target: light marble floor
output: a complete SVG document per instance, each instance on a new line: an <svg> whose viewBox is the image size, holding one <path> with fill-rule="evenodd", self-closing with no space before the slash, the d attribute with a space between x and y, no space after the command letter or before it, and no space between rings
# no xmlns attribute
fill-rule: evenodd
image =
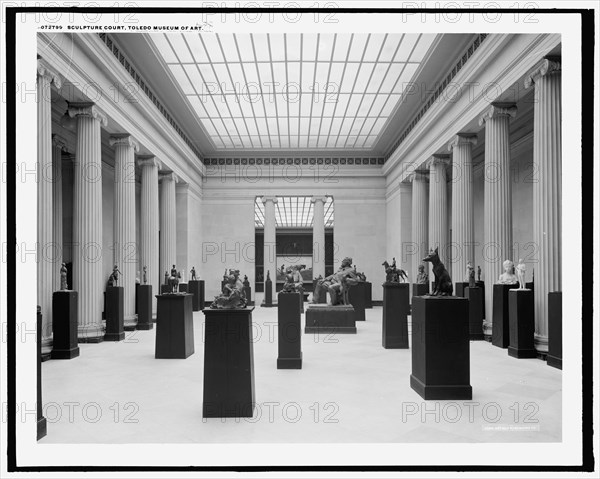
<svg viewBox="0 0 600 479"><path fill-rule="evenodd" d="M201 414L203 378L203 313L194 312L195 354L185 360L158 360L154 358L155 330L127 332L125 340L118 343L80 344L81 356L72 360L51 360L43 364L43 390L44 412L48 422L48 435L39 443L283 443L450 442L556 442L561 440L562 373L540 360L510 358L506 351L483 341L471 342L471 369L472 401L425 401L410 388L411 350L385 350L381 344L382 307L366 310L366 322L357 323L358 334L329 337L304 334L302 338L303 370L277 370L276 308L256 308L253 312L254 330L255 385L257 409L253 419L203 419Z"/></svg>

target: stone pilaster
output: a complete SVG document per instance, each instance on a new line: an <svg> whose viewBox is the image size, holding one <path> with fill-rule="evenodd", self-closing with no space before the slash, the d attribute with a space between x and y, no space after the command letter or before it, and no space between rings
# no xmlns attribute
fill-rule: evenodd
<svg viewBox="0 0 600 479"><path fill-rule="evenodd" d="M447 179L446 168L450 161L449 155L434 155L427 162L429 169L430 176L429 181L429 247L433 249L438 248L440 258L442 262L447 262L448 228ZM445 267L449 268L448 263Z"/></svg>
<svg viewBox="0 0 600 479"><path fill-rule="evenodd" d="M313 207L313 277L316 278L320 275L325 278L325 231L324 206L327 199L326 197L314 197L310 199L314 206Z"/></svg>
<svg viewBox="0 0 600 479"><path fill-rule="evenodd" d="M412 184L412 217L411 221L412 237L412 248L414 252L412 258L412 264L413 278L416 278L418 267L422 262L422 260L427 254L429 250L428 221L429 212L428 205L429 198L428 187L428 172L415 172L409 177Z"/></svg>
<svg viewBox="0 0 600 479"><path fill-rule="evenodd" d="M104 334L102 323L103 293L108 273L102 272L102 176L101 153L101 127L107 125L107 118L92 102L69 103L68 115L77 119L77 143L74 168L73 269L73 289L78 291L78 337L80 341L97 342L102 341Z"/></svg>
<svg viewBox="0 0 600 479"><path fill-rule="evenodd" d="M138 165L141 169L141 206L140 210L141 217L140 226L141 230L140 234L141 242L141 261L140 270L143 271L143 267L146 266L148 284L152 284L152 293L153 315L156 314L157 303L155 295L160 293L159 242L159 187L158 172L162 165L160 161L151 155L137 156L137 161Z"/></svg>
<svg viewBox="0 0 600 479"><path fill-rule="evenodd" d="M42 60L38 60L37 71L37 137L38 141L37 164L37 244L36 252L37 266L37 304L41 307L42 319L42 355L47 356L52 348L52 306L54 256L55 249L53 243L53 159L51 97L51 84L54 83L57 88L61 88L61 77Z"/></svg>
<svg viewBox="0 0 600 479"><path fill-rule="evenodd" d="M165 271L170 273L172 266L176 264L177 259L176 248L176 238L177 234L176 221L176 187L177 177L174 173L160 174L160 184L161 182L160 195L160 272L163 283ZM180 265L178 269L182 269Z"/></svg>
<svg viewBox="0 0 600 479"><path fill-rule="evenodd" d="M538 252L535 268L534 300L535 308L535 334L534 338L536 350L545 355L548 351L548 293L562 291L562 277L561 234L562 167L561 148L562 143L561 120L561 64L559 58L545 58L537 68L529 74L525 82L526 89L535 84L533 148L533 162L535 178L533 182L533 239Z"/></svg>
<svg viewBox="0 0 600 479"><path fill-rule="evenodd" d="M113 225L114 242L113 246L114 262L122 273L119 283L124 289L124 325L126 329L134 329L137 323L135 311L135 282L137 262L137 250L135 224L135 154L139 149L137 142L130 135L115 135L110 137L109 144L115 148L115 177Z"/></svg>
<svg viewBox="0 0 600 479"><path fill-rule="evenodd" d="M53 235L54 255L53 278L53 291L60 291L60 270L63 260L63 211L62 188L62 154L66 147L66 141L57 135L52 135L53 151L52 155L53 171Z"/></svg>
<svg viewBox="0 0 600 479"><path fill-rule="evenodd" d="M451 258L448 259L454 275L453 282L466 281L465 275L467 262L471 261L474 265L474 236L472 170L472 148L477 142L477 136L458 134L448 143L448 148L452 153L452 216L451 222L452 238Z"/></svg>
<svg viewBox="0 0 600 479"><path fill-rule="evenodd" d="M511 117L515 117L517 110L515 104L492 104L479 120L480 126L485 125L484 199L484 242L483 249L485 292L485 298L493 298L493 286L503 271L503 262L507 259L513 260L512 239L512 208L510 170L510 154L509 123ZM484 324L484 335L490 339L492 332L492 301L487 300Z"/></svg>
<svg viewBox="0 0 600 479"><path fill-rule="evenodd" d="M264 277L266 282L267 275L267 271L270 272L270 276L272 283L272 298L276 298L275 286L276 284L276 230L275 205L278 201L276 197L263 197L262 199L265 209L264 238Z"/></svg>

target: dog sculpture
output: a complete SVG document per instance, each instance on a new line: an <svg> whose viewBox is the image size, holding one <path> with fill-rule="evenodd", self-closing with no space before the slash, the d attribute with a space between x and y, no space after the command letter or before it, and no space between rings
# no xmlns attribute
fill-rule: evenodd
<svg viewBox="0 0 600 479"><path fill-rule="evenodd" d="M434 250L431 250L428 256L421 261L426 262L431 262L433 267L433 271L435 279L433 291L431 296L451 296L453 293L453 287L451 278L443 263L440 261L438 253L438 247Z"/></svg>

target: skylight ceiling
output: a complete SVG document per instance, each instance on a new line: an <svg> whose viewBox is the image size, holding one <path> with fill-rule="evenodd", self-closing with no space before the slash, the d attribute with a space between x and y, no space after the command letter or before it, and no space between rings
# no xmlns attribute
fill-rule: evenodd
<svg viewBox="0 0 600 479"><path fill-rule="evenodd" d="M275 205L275 213L276 227L291 228L311 228L313 225L313 204L311 201L312 196L306 197L277 197L277 202ZM333 227L334 223L334 210L332 197L327 197L324 207L324 219L325 227ZM264 205L261 197L257 197L255 201L255 227L260 228L264 228Z"/></svg>
<svg viewBox="0 0 600 479"><path fill-rule="evenodd" d="M427 53L435 37L430 34L234 34L154 33L151 38L183 93L187 98L217 150L249 150L315 148L327 150L360 149L368 150L373 147L385 124Z"/></svg>

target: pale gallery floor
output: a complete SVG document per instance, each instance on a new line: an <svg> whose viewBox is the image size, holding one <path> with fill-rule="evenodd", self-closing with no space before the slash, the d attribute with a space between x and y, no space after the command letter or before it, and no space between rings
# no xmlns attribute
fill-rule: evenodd
<svg viewBox="0 0 600 479"><path fill-rule="evenodd" d="M43 364L43 399L49 434L40 443L282 443L449 442L555 442L561 440L561 372L536 359L517 359L509 357L506 351L483 341L471 342L471 369L472 401L425 401L410 388L411 350L385 350L381 344L382 307L366 310L366 322L357 323L358 334L327 337L304 334L302 338L303 366L302 370L277 370L276 308L257 308L253 312L255 383L257 409L253 419L202 419L203 360L203 313L194 312L195 354L185 360L158 360L154 358L155 331L126 332L126 340L118 343L80 344L81 356L72 360L51 360Z"/></svg>

